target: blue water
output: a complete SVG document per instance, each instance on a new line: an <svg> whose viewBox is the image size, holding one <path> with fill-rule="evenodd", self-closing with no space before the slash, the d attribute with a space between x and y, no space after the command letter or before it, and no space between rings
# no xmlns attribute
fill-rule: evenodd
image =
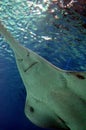
<svg viewBox="0 0 86 130"><path fill-rule="evenodd" d="M50 5L50 9L54 9L56 11L53 13L49 13L51 12L47 9L47 5L43 4L43 0L41 1L42 7L43 8L36 6L35 0L34 1L34 5L31 5L31 0L15 0L17 1L9 0L2 0L4 1L0 1L0 19L3 23L13 35L22 45L27 47L34 51L49 61L56 66L66 70L79 71L86 71L86 19L84 16L77 14L71 10L72 13L62 10L61 10L55 5ZM25 116L24 111L24 105L25 101L26 93L24 86L17 69L13 51L11 49L2 36L0 34L0 130L16 130L41 129L32 124ZM58 16L58 19L55 19L55 16Z"/></svg>

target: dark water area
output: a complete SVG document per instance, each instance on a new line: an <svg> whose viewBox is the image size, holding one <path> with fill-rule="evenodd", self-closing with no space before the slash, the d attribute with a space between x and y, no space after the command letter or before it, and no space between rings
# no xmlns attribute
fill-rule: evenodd
<svg viewBox="0 0 86 130"><path fill-rule="evenodd" d="M5 1L0 1L0 19L2 22L19 42L24 46L31 49L32 50L43 57L56 66L60 68L65 70L76 71L81 71L85 72L86 70L86 17L77 13L72 10L62 10L56 5L48 3L51 5L44 4L43 0L37 4L35 0L32 2L31 0L25 1L27 0L15 0L17 1L9 0L3 0ZM0 35L0 130L26 130L30 129L30 130L34 129L41 130L43 129L32 124L26 117L24 113L24 107L25 103L26 91L21 78L18 71L15 60L13 51L12 50L6 42L4 38Z"/></svg>

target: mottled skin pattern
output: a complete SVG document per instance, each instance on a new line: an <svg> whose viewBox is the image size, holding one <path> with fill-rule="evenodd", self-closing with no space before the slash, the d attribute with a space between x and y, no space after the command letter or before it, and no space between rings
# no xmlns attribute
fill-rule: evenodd
<svg viewBox="0 0 86 130"><path fill-rule="evenodd" d="M0 32L5 38L10 45L14 52L17 65L22 79L26 89L27 94L26 98L25 107L25 113L29 120L30 120L35 124L41 127L48 128L53 128L67 130L86 130L86 73L73 72L69 72L56 67L47 61L30 50L20 45L0 22Z"/></svg>

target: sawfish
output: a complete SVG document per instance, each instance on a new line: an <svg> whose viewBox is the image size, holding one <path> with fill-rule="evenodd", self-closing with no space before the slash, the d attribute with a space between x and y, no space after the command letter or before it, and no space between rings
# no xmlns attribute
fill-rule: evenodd
<svg viewBox="0 0 86 130"><path fill-rule="evenodd" d="M25 107L24 111L27 118L36 125L40 127L47 128L51 128L61 130L86 130L86 72L76 72L63 70L55 66L37 54L36 53L20 44L12 35L4 25L0 22L0 33L6 40L8 42L14 53L15 58L18 69L26 90L26 96Z"/></svg>

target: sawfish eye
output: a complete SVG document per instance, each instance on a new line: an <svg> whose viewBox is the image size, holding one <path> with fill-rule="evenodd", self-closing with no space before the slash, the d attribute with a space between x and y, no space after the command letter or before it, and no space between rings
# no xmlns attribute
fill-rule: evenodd
<svg viewBox="0 0 86 130"><path fill-rule="evenodd" d="M34 109L31 105L30 108L30 112L32 112L33 114L34 110Z"/></svg>

